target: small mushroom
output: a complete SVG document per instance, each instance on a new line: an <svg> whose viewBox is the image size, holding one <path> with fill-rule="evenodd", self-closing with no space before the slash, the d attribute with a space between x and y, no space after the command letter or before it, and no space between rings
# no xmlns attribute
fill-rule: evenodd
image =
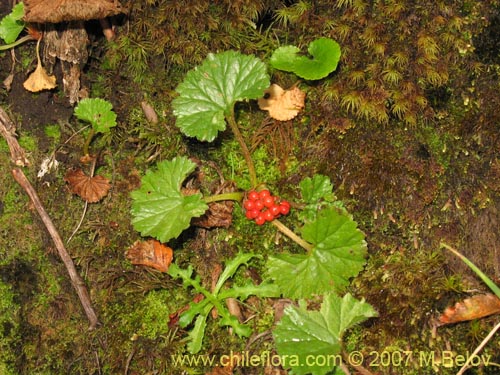
<svg viewBox="0 0 500 375"><path fill-rule="evenodd" d="M51 73L58 58L61 62L63 75L63 85L64 91L71 104L75 103L81 98L80 81L81 69L86 64L88 57L87 48L89 41L84 25L84 21L98 19L101 23L104 34L108 40L114 38L114 32L106 18L122 13L122 8L118 0L55 0L51 1L41 0L25 0L25 12L24 21L43 25L45 29L44 36L44 64Z"/></svg>

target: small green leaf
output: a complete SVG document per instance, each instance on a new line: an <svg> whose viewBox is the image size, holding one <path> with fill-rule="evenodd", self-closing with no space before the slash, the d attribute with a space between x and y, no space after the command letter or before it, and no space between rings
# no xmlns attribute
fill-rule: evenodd
<svg viewBox="0 0 500 375"><path fill-rule="evenodd" d="M244 55L235 51L228 51L218 54L209 54L202 64L187 73L185 79L176 89L179 96L173 100L172 105L174 114L177 118L176 124L186 136L195 137L201 141L213 141L219 132L226 129L225 117L232 112L235 102L247 99L254 99L259 98L270 84L265 64L259 59L253 56Z"/></svg>
<svg viewBox="0 0 500 375"><path fill-rule="evenodd" d="M336 198L333 192L333 186L330 180L327 176L317 174L310 178L306 178L300 182L300 187L302 196L302 200L307 204L299 214L299 218L306 223L315 220L318 213L321 209L327 206L332 206L332 204L336 206L342 206L341 202L336 202Z"/></svg>
<svg viewBox="0 0 500 375"><path fill-rule="evenodd" d="M116 126L116 115L112 108L112 104L104 99L96 98L87 98L80 101L74 111L76 117L82 120L90 122L93 128L96 133L106 133L110 131L110 128Z"/></svg>
<svg viewBox="0 0 500 375"><path fill-rule="evenodd" d="M206 326L206 321L209 313L211 309L211 305L206 313L198 315L193 329L188 333L189 341L187 347L189 352L192 354L198 353L201 349Z"/></svg>
<svg viewBox="0 0 500 375"><path fill-rule="evenodd" d="M347 329L371 317L376 317L377 313L372 306L362 300L360 301L348 294L342 298L333 293L325 295L323 302L319 311L308 311L303 300L299 307L289 306L285 309L284 314L273 333L275 343L278 354L285 358L297 358L296 364L290 361L290 365L284 367L292 369L294 374L301 375L305 374L322 375L330 372L342 362L340 354L342 346L342 336ZM332 359L328 362L323 361L310 361L311 358Z"/></svg>
<svg viewBox="0 0 500 375"><path fill-rule="evenodd" d="M270 60L270 64L276 69L295 73L298 76L308 80L317 80L325 77L336 69L341 55L341 48L337 42L328 38L319 38L310 43L308 49L309 53L314 59L299 55L300 49L294 46L283 46L275 50Z"/></svg>
<svg viewBox="0 0 500 375"><path fill-rule="evenodd" d="M201 194L185 195L181 192L181 184L189 174L194 171L196 165L185 157L177 157L170 161L164 161L158 164L158 170L154 172L148 170L142 179L140 189L133 191L131 195L133 200L131 210L133 227L144 236L152 236L160 241L165 242L180 235L183 230L189 227L191 219L202 215L209 208L203 200Z"/></svg>
<svg viewBox="0 0 500 375"><path fill-rule="evenodd" d="M0 22L0 38L4 40L6 44L11 44L18 38L19 34L24 30L25 24L22 20L24 13L24 4L21 2L14 6L11 13L4 17Z"/></svg>
<svg viewBox="0 0 500 375"><path fill-rule="evenodd" d="M349 279L357 275L362 269L365 263L366 245L363 233L357 228L357 224L345 213L330 207L319 212L315 221L305 224L302 233L303 239L315 246L309 254L282 254L269 257L267 264L267 275L277 283L285 296L293 298L307 298L314 294L320 294L331 290L342 291L349 283Z"/></svg>

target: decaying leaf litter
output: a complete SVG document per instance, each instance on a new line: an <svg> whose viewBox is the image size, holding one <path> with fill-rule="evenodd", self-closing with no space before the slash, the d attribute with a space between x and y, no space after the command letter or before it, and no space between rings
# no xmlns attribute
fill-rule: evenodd
<svg viewBox="0 0 500 375"><path fill-rule="evenodd" d="M304 144L297 155L299 160L310 160L295 175L285 176L278 185L293 198L292 186L316 169L331 176L336 195L343 200L366 234L369 255L365 270L354 282L352 291L358 297L366 297L380 315L362 326L365 350L382 350L394 343L393 327L399 327L398 341L419 332L418 349L422 350L449 345L473 348L473 342L485 336L496 316L469 324L463 323L438 329L436 338L431 342L431 332L420 327L428 323L430 313L436 317L448 307L474 294L467 291L481 287L474 277L455 264L466 275L459 283L451 270L442 269L443 256L433 251L443 239L458 245L462 228L472 225L492 233L498 221L497 187L498 153L493 128L485 125L495 118L495 112L488 112L488 105L480 108L488 117L475 117L475 110L469 110L464 117L477 122L473 130L458 120L459 133L450 125L433 132L416 127L416 136L403 128L371 125L343 112L331 124L355 123L339 138L323 122L338 111L330 111L331 102L319 100L314 91L308 88L305 111L292 121L295 126L308 119L313 120L310 134L302 128ZM132 369L147 362L148 355L161 352L157 364L170 373L159 334L164 328L154 325L161 320L162 303L172 313L192 299L185 294L182 301L172 302L184 293L178 285L145 269L131 268L123 253L139 237L127 238L133 232L125 209L118 215L114 203L138 187L138 179L149 166L128 160L118 141L110 146L121 150L123 157L102 155L97 162L97 169L113 179L112 194L99 203L90 205L92 211L84 222L72 255L85 275L100 309L123 322L127 327L122 333L103 327L103 331L116 337L117 348L128 360L121 361L105 354L103 347L98 346L99 364L85 360L86 366L102 367L106 362L117 368ZM175 256L193 267L208 282L212 264L220 264L236 255L230 241L219 238L239 238L238 232L195 230L183 239L188 246L174 246ZM46 176L51 186L40 184L37 189L53 212L67 212L67 206L76 203L78 218L63 226L62 231L70 234L78 220L82 202L65 188L63 178L68 167L78 166L83 140L76 135L59 156L63 163L57 178ZM193 145L170 151L153 138L155 132L138 132L136 138L128 136L123 123L118 123L122 129L116 134L142 150L166 160L179 154L191 155ZM465 229L468 238L474 238L478 249L489 248L491 256L474 258L495 281L495 235L481 237ZM245 247L262 241L262 249L271 246L274 251L288 246L284 239L252 233ZM39 319L35 308L31 313L31 325L41 334L41 346L48 354L51 350L43 344L54 335ZM68 288L68 293L51 296L52 303L45 307L54 314L69 314L55 298L72 298ZM117 96L114 108L125 108L128 104L139 108L145 93L138 91L135 102ZM168 117L169 110L153 100L154 106L159 109L161 130L169 132L164 116ZM18 132L23 136L37 133L37 127L18 121ZM479 79L475 94L468 94L469 102L479 93L488 94L488 85ZM113 295L118 296L128 309L129 313L117 311ZM150 319L143 315L141 320L130 312L137 311L159 311ZM182 346L177 340L186 335L169 337L170 348L175 347L182 353ZM8 279L15 269L11 261L9 268L2 263L2 273ZM463 245L469 257L475 247L469 242ZM253 108L243 104L239 112L242 117ZM267 311L263 305L251 303L253 311ZM74 134L63 126L63 141ZM41 160L43 152L30 150L29 154ZM136 297L133 304L126 301L131 289ZM37 143L49 140L38 130ZM449 153L457 157L452 165L446 164ZM96 286L116 293L100 295ZM350 97L340 88L340 103ZM289 143L297 145L297 134L291 133ZM446 132L460 136L455 142L446 137ZM224 330L217 328L214 337L216 343ZM482 176L482 184L476 184L473 174ZM100 146L98 137L90 150L98 150ZM224 157L239 158L237 153L226 152ZM205 158L211 151L203 149L198 157ZM282 87L290 87L296 81L290 78ZM44 365L58 368L55 359ZM224 336L224 340L234 340L231 345L238 345L238 340ZM90 338L80 337L76 341L89 343ZM258 264L253 276L262 276ZM401 199L393 186L401 186ZM230 180L231 171L223 170L225 177ZM38 98L29 97L30 103L30 109ZM167 299L163 298L171 290L176 292ZM368 97L365 91L355 100ZM459 89L452 85L451 90L458 95ZM62 197L59 204L50 197ZM409 324L401 315L412 317ZM221 168L223 158L215 158ZM475 154L475 161L464 154ZM129 337L135 337L131 349ZM462 175L466 169L471 178ZM219 349L211 349L216 353L223 354ZM233 372L249 370L234 368ZM461 96L457 103L465 103ZM90 352L88 358L96 358Z"/></svg>

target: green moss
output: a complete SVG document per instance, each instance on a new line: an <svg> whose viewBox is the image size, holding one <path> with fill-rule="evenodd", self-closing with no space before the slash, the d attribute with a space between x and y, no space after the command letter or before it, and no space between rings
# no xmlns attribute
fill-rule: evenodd
<svg viewBox="0 0 500 375"><path fill-rule="evenodd" d="M45 135L53 140L54 144L58 144L60 142L61 134L60 126L57 124L50 124L45 126L44 131Z"/></svg>
<svg viewBox="0 0 500 375"><path fill-rule="evenodd" d="M21 340L19 329L19 319L20 307L15 301L15 295L10 286L0 281L0 374L13 375L17 373L15 370L15 363L18 355L15 351Z"/></svg>
<svg viewBox="0 0 500 375"><path fill-rule="evenodd" d="M37 150L38 146L38 144L36 138L27 134L23 133L19 138L18 142L20 146L24 149L29 152L33 152Z"/></svg>

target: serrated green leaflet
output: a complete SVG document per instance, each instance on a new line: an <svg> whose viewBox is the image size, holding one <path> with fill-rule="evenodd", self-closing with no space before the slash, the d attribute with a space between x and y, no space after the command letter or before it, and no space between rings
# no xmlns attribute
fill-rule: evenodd
<svg viewBox="0 0 500 375"><path fill-rule="evenodd" d="M133 227L144 236L151 236L162 242L166 242L171 239L176 237L189 226L192 218L200 216L207 210L208 206L203 200L201 194L183 195L181 191L181 184L189 174L194 171L196 165L185 157L177 157L170 161L164 161L158 164L157 171L153 172L148 170L142 179L140 189L132 192L131 196L133 200L131 210Z"/></svg>
<svg viewBox="0 0 500 375"><path fill-rule="evenodd" d="M22 2L14 6L11 13L0 20L0 38L4 40L6 44L10 44L14 42L25 27L25 24L22 20L24 13L24 5Z"/></svg>
<svg viewBox="0 0 500 375"><path fill-rule="evenodd" d="M348 294L342 298L334 294L326 294L319 311L310 311L305 308L305 303L301 303L299 307L290 306L286 308L283 316L273 333L275 343L278 354L284 358L288 358L289 362L284 364L284 368L291 368L294 374L301 375L309 374L318 375L323 375L330 372L342 362L340 355L342 344L341 339L345 330L371 317L378 316L372 306L363 301L358 300Z"/></svg>
<svg viewBox="0 0 500 375"><path fill-rule="evenodd" d="M96 133L106 133L110 131L110 128L116 126L116 115L112 108L112 104L104 99L96 98L87 98L80 101L74 111L76 117L82 120L90 122L93 128Z"/></svg>
<svg viewBox="0 0 500 375"><path fill-rule="evenodd" d="M270 64L277 69L294 73L298 76L308 80L317 80L325 77L337 68L338 63L340 59L341 51L339 44L334 40L327 38L319 38L310 43L308 49L309 54L313 57L313 59L303 56L298 55L300 49L294 46L283 46L275 50L270 60Z"/></svg>
<svg viewBox="0 0 500 375"><path fill-rule="evenodd" d="M227 51L219 54L209 54L201 65L188 72L183 82L177 87L176 92L180 95L172 101L173 112L177 119L176 124L186 136L195 137L201 141L213 141L219 132L225 130L226 126L225 117L231 113L235 102L247 99L256 99L263 95L263 92L270 84L265 64L256 57L242 54L235 51Z"/></svg>
<svg viewBox="0 0 500 375"><path fill-rule="evenodd" d="M312 251L307 254L282 254L269 257L267 264L267 274L280 288L285 296L293 298L306 298L312 295L334 290L339 291L344 289L349 283L349 279L357 275L362 269L365 263L366 247L363 233L357 228L357 224L346 214L330 207L319 212L315 221L305 224L302 233L303 239L314 245Z"/></svg>

